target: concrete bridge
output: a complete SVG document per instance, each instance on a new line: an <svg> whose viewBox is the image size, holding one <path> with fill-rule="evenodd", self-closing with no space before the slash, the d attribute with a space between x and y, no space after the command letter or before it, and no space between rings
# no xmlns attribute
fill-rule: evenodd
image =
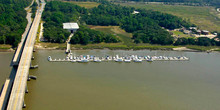
<svg viewBox="0 0 220 110"><path fill-rule="evenodd" d="M27 81L29 77L29 69L31 64L31 60L33 52L34 45L36 37L42 14L43 11L46 3L42 0L41 2L41 6L38 9L36 13L36 15L30 28L28 34L27 32L27 36L23 39L22 40L17 49L11 64L13 66L12 69L11 74L7 80L6 81L1 92L0 99L0 106L1 110L21 110L24 105L25 105L24 100L25 93L27 92Z"/></svg>

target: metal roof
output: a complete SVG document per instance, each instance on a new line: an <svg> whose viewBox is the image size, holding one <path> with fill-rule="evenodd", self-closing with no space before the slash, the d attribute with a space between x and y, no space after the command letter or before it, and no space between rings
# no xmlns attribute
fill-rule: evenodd
<svg viewBox="0 0 220 110"><path fill-rule="evenodd" d="M69 30L79 29L79 27L77 23L63 23L63 29L71 29Z"/></svg>

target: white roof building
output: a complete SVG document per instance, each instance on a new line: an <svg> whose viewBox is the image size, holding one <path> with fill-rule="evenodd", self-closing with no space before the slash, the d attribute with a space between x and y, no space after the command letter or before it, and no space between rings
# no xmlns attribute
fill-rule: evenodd
<svg viewBox="0 0 220 110"><path fill-rule="evenodd" d="M140 12L137 11L135 11L131 14L138 14Z"/></svg>
<svg viewBox="0 0 220 110"><path fill-rule="evenodd" d="M77 29L79 29L79 27L77 23L63 23L63 29L67 29L72 33L76 32Z"/></svg>

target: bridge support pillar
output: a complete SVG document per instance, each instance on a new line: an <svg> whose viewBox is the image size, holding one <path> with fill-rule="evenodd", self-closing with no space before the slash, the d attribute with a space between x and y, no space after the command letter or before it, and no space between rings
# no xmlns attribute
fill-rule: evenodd
<svg viewBox="0 0 220 110"><path fill-rule="evenodd" d="M30 81L30 78L28 74L27 82L28 81Z"/></svg>
<svg viewBox="0 0 220 110"><path fill-rule="evenodd" d="M28 93L28 88L26 84L26 88L25 93Z"/></svg>
<svg viewBox="0 0 220 110"><path fill-rule="evenodd" d="M24 101L23 102L23 108L26 108L26 105Z"/></svg>

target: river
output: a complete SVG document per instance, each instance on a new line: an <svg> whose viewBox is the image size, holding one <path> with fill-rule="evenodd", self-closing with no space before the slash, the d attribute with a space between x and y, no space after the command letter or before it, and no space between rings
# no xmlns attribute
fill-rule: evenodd
<svg viewBox="0 0 220 110"><path fill-rule="evenodd" d="M64 58L65 56L64 51L58 50L39 50L34 53L35 60L33 60L33 64L39 64L39 69L30 70L30 74L37 76L37 80L28 81L28 86L29 92L25 96L25 102L27 106L26 110L73 110L71 109L80 110L219 110L220 108L220 53L187 52L167 51L154 51L142 50L138 51L110 50L78 50L72 52L77 55L83 54L87 56L87 54L99 56L112 55L120 54L121 55L135 54L140 55L149 55L184 56L190 57L190 61L155 61L151 63L147 62L137 63L126 63L106 62L96 63L90 62L85 64L83 63L59 62L48 62L46 57L51 56L54 58ZM8 77L10 70L9 66L13 53L0 53L0 83L3 84L4 80Z"/></svg>

